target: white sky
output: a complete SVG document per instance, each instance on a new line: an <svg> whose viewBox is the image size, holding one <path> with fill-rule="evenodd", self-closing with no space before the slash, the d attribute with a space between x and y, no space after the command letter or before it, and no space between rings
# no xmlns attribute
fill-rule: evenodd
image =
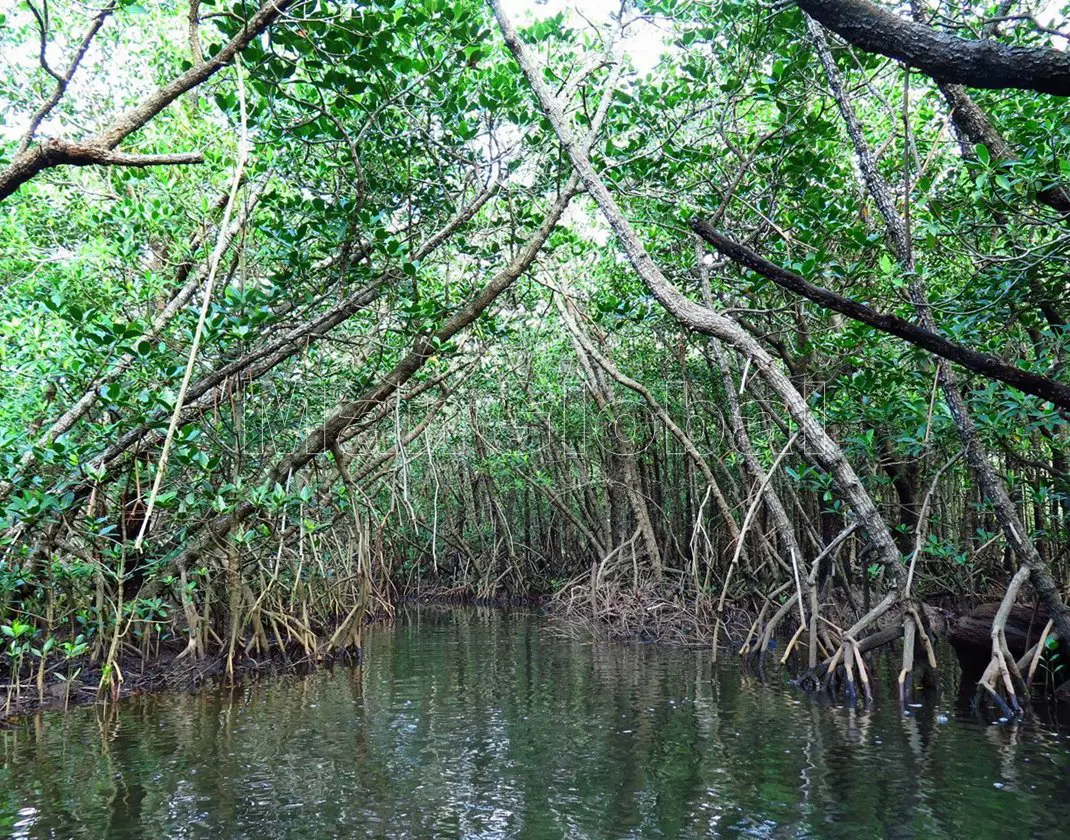
<svg viewBox="0 0 1070 840"><path fill-rule="evenodd" d="M502 5L513 23L521 25L528 22L552 16L564 10L575 16L574 24L583 25L584 19L597 25L605 24L621 8L620 0L502 0ZM665 33L649 23L640 21L630 25L621 48L630 58L638 73L642 76L653 68L666 48L664 44Z"/></svg>

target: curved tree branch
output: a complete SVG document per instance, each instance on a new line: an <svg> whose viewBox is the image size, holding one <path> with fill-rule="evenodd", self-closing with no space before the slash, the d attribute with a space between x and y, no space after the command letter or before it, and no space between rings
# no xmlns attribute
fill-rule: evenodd
<svg viewBox="0 0 1070 840"><path fill-rule="evenodd" d="M408 352L384 378L354 399L341 402L320 425L307 435L298 447L284 456L267 472L265 480L268 487L276 483L285 484L290 476L336 445L342 433L387 400L436 354L437 348L473 323L484 311L532 265L573 197L579 190L578 178L573 176L521 251L457 312L432 335L419 337ZM258 505L248 500L242 502L230 513L220 515L208 523L205 529L175 556L174 561L181 571L206 549L222 540L237 526L258 510Z"/></svg>
<svg viewBox="0 0 1070 840"><path fill-rule="evenodd" d="M0 172L0 202L5 199L42 171L61 165L99 165L146 166L197 163L204 160L199 153L168 155L133 155L113 151L126 137L143 126L180 96L201 84L227 65L261 33L276 21L293 0L266 0L237 34L212 57L194 66L168 84L150 94L137 105L114 120L111 125L84 141L77 144L61 140L49 140L30 146L16 154L7 168Z"/></svg>
<svg viewBox="0 0 1070 840"><path fill-rule="evenodd" d="M749 248L726 237L703 221L694 221L691 226L705 241L728 258L770 280L783 289L800 295L815 303L902 339L985 377L1003 382L1023 392L1038 396L1070 411L1070 386L1019 368L994 356L969 349L905 319L877 311L864 304L811 283L804 278L767 260Z"/></svg>
<svg viewBox="0 0 1070 840"><path fill-rule="evenodd" d="M905 63L936 79L972 87L996 89L1016 88L1063 96L1070 96L1070 53L1048 48L1012 46L989 40L964 39L900 17L892 12L867 0L796 0L801 9L854 46L871 53L878 53Z"/></svg>
<svg viewBox="0 0 1070 840"><path fill-rule="evenodd" d="M41 124L62 98L95 36L116 7L117 0L111 0L94 18L63 76L56 73L47 63L45 56L46 45L45 41L46 33L42 28L42 33L40 61L43 68L55 79L57 83L50 97L35 113L17 151L22 152L28 148ZM43 28L44 25L33 4L28 4Z"/></svg>
<svg viewBox="0 0 1070 840"><path fill-rule="evenodd" d="M587 150L578 140L543 78L542 71L531 59L498 0L491 0L491 5L506 43L523 72L545 115L587 189L615 234L631 265L652 294L676 319L689 328L722 340L751 362L756 371L783 402L799 427L810 459L829 474L867 532L886 571L886 579L894 587L898 582L900 556L890 532L870 496L838 445L828 434L806 402L763 347L725 314L693 302L674 287L654 262L591 163ZM889 608L896 598L892 592L879 606L883 610Z"/></svg>

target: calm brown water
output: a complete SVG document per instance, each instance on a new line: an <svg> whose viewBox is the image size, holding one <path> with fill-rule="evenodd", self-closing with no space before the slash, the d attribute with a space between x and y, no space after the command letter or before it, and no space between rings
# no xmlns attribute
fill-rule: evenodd
<svg viewBox="0 0 1070 840"><path fill-rule="evenodd" d="M989 726L951 708L922 708L905 718L887 701L870 713L818 705L784 687L771 687L742 676L732 663L712 671L705 654L637 646L579 643L558 638L539 617L493 611L415 612L369 635L364 668L269 680L234 691L155 696L121 703L117 709L83 708L31 718L0 734L0 836L36 838L699 838L1070 838L1070 733L1035 725Z"/></svg>

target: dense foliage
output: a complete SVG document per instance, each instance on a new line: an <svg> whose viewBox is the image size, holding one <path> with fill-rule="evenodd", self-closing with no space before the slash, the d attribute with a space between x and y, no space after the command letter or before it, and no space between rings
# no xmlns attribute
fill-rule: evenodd
<svg viewBox="0 0 1070 840"><path fill-rule="evenodd" d="M844 297L916 322L920 287L938 331L957 345L1066 384L1068 234L1063 179L1070 180L1070 130L1062 98L1027 89L963 90L826 35L795 5L651 0L602 19L565 11L532 19L510 6L528 55L589 147L593 167L668 283L730 319L771 355L800 399L790 412L757 359L669 313L573 170L574 158L507 47L492 9L478 2L291 2L253 38L244 35L258 11L254 2L113 2L100 12L70 1L15 3L0 25L0 167L15 167L52 140L88 144L91 165L44 164L0 203L0 624L12 673L38 682L99 668L101 686L119 687L125 660L222 655L227 667L276 652L318 659L360 644L360 625L405 594L554 595L560 606L642 632L746 643L809 622L810 662L859 649L847 626L890 592L913 640L920 604L1002 595L1020 568L1040 593L1049 572L1056 592L1042 597L1057 627L1070 572L1070 482L1066 407L944 361L956 380L940 387L932 354L792 293L711 248L691 231L700 219L768 260ZM917 18L965 38L1061 49L1066 38L1006 3L914 6ZM846 495L799 425L807 411L834 441L893 537L897 557L881 553L871 520L825 551L856 520L861 496ZM107 148L99 141L157 91L213 62L204 78ZM948 400L959 390L979 454L1005 488L1024 534L1007 524ZM999 142L970 135L950 106L964 96ZM913 251L902 258L873 184L883 185ZM200 155L149 167L107 157L111 148L130 155ZM852 110L863 136L852 136L843 109Z"/></svg>

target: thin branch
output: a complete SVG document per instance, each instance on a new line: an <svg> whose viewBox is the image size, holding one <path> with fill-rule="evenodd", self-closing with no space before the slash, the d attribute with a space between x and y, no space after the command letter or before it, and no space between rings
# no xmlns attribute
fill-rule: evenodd
<svg viewBox="0 0 1070 840"><path fill-rule="evenodd" d="M202 305L190 349L186 367L157 467L153 484L148 500L144 517L134 545L134 550L140 552L166 468L170 448L180 419L187 390L190 382L212 297L212 293L220 263L227 244L226 233L242 180L248 154L248 130L245 91L240 61L235 63L237 89L240 111L240 127L237 157L229 196L224 212L217 243L212 255L208 275L205 282Z"/></svg>
<svg viewBox="0 0 1070 840"><path fill-rule="evenodd" d="M43 68L58 82L50 97L33 116L28 128L21 141L17 153L22 153L28 148L41 124L61 100L95 36L116 7L116 0L113 0L99 12L90 25L66 71L62 76L53 71L48 65L45 56L45 33L42 29L40 60ZM30 9L37 15L36 10L30 2ZM43 25L39 16L38 23Z"/></svg>
<svg viewBox="0 0 1070 840"><path fill-rule="evenodd" d="M0 173L0 202L5 199L42 171L61 165L101 165L140 166L184 164L200 162L204 159L197 153L182 155L130 155L111 151L129 135L141 128L183 94L203 83L229 64L260 34L279 18L295 0L267 0L245 24L239 32L212 57L194 66L168 84L150 94L136 106L122 114L107 127L82 143L52 140L29 147L15 155L9 166Z"/></svg>

